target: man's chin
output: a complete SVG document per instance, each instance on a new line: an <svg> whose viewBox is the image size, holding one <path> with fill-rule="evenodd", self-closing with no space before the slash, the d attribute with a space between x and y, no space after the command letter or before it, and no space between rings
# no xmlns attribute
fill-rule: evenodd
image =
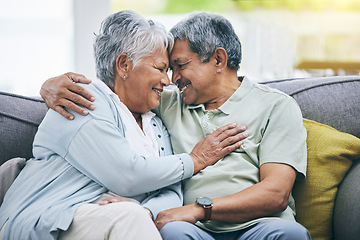
<svg viewBox="0 0 360 240"><path fill-rule="evenodd" d="M191 101L191 98L187 97L185 97L183 96L183 100L185 104L190 105L195 105L195 104L192 99Z"/></svg>

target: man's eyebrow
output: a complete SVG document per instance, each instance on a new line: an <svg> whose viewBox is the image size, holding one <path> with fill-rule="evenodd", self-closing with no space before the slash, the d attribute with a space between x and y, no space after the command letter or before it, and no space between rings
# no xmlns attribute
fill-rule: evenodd
<svg viewBox="0 0 360 240"><path fill-rule="evenodd" d="M180 63L178 62L182 63L188 61L188 59L182 58L179 58L175 59L171 62L176 63Z"/></svg>

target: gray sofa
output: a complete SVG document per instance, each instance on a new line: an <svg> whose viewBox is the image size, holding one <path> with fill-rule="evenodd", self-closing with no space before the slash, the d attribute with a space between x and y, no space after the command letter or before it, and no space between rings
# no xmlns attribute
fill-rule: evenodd
<svg viewBox="0 0 360 240"><path fill-rule="evenodd" d="M338 130L360 138L360 76L346 76L342 77L331 77L296 79L286 79L262 83L289 94L298 102L303 113L304 118L328 125ZM8 186L6 186L8 173L9 169L15 169L12 164L16 164L15 170L23 167L25 159L32 158L32 143L37 127L48 110L42 100L6 93L0 91L0 131L1 135L0 146L0 181L2 181L0 192L4 193ZM333 200L334 206L329 217L332 223L323 230L324 226L309 226L307 222L300 222L307 227L314 229L310 231L314 239L360 239L360 160L360 151L351 158L352 163L349 169L345 169L346 175L339 185ZM297 209L298 213L312 211L311 207L321 207L320 204L314 204L308 209ZM20 157L25 158L8 161L10 158Z"/></svg>

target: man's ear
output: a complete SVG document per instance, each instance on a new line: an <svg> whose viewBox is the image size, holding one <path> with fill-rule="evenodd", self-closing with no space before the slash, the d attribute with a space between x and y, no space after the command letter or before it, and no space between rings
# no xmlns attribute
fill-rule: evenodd
<svg viewBox="0 0 360 240"><path fill-rule="evenodd" d="M128 55L125 53L121 53L118 57L116 61L115 72L122 78L126 77L126 75L128 71L129 66L129 62Z"/></svg>
<svg viewBox="0 0 360 240"><path fill-rule="evenodd" d="M214 54L215 62L216 62L217 72L222 72L227 66L227 60L228 56L226 50L224 48L220 47L219 47L215 50Z"/></svg>

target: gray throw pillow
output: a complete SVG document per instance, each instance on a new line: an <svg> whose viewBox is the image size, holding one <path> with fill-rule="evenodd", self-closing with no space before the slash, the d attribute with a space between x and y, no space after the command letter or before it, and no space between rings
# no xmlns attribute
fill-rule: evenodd
<svg viewBox="0 0 360 240"><path fill-rule="evenodd" d="M7 161L0 166L0 205L2 204L4 196L11 185L25 165L27 159L23 158L14 158Z"/></svg>

